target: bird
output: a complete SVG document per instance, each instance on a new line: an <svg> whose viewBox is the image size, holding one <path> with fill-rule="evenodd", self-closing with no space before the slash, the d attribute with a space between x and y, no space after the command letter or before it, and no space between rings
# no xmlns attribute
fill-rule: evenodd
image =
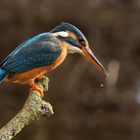
<svg viewBox="0 0 140 140"><path fill-rule="evenodd" d="M89 47L88 41L80 29L79 29L75 26L71 24L66 22L63 22L58 25L48 32L44 32L31 38L26 41L22 43L5 58L0 64L0 84L8 82L13 83L25 84L29 84L33 90L37 90L43 98L44 94L43 91L37 87L34 83L35 79L42 76L47 73L56 69L65 59L68 54L73 53L79 53L86 57L100 70L107 76L109 75L102 64L99 61L93 53Z"/></svg>

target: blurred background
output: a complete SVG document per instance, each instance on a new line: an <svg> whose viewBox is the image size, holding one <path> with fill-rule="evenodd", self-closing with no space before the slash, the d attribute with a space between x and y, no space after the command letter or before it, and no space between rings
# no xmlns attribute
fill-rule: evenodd
<svg viewBox="0 0 140 140"><path fill-rule="evenodd" d="M44 117L28 126L14 139L17 140L57 140L111 140L140 140L140 56L140 0L70 0L72 1L64 0L0 0L0 60L4 59L8 54L22 42L35 35L43 32L47 32L63 21L72 23L73 24L83 31L89 42L91 48L97 57L110 73L110 77L106 78L102 73L95 68L95 66L82 56L77 54L69 55L63 64L55 71L47 75L50 79L49 92L44 98L53 105L55 114L51 117L47 119ZM11 119L22 107L28 95L28 87L21 85L11 84L7 86L0 86L0 128Z"/></svg>

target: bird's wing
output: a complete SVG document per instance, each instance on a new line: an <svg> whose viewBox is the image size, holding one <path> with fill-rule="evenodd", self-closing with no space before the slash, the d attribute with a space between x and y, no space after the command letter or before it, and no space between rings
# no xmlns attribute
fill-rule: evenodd
<svg viewBox="0 0 140 140"><path fill-rule="evenodd" d="M38 35L37 35L32 38L29 39L20 44L17 48L14 48L16 49L12 51L0 64L0 67L11 57L14 55L15 55L15 53L21 49L22 49L27 46L29 46L38 41L43 39L43 35L45 38L45 35L49 37L51 36L47 33L43 33Z"/></svg>
<svg viewBox="0 0 140 140"><path fill-rule="evenodd" d="M23 43L16 49L1 63L1 67L9 72L14 74L24 72L30 70L34 68L43 66L51 64L60 56L62 49L61 51L60 41L56 38L51 35L43 35L39 37L35 37Z"/></svg>

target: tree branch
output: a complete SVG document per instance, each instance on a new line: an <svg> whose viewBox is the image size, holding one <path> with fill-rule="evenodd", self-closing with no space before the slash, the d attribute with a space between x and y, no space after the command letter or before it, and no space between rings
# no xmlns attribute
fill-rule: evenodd
<svg viewBox="0 0 140 140"><path fill-rule="evenodd" d="M30 124L33 120L37 120L42 116L46 116L48 117L52 115L53 113L52 106L48 103L42 100L42 99L38 91L32 90L34 91L31 91L21 111L13 118L1 129L0 130L0 140L10 140L16 136L26 125ZM46 77L44 77L40 79L39 78L34 81L36 85L40 88L45 92L48 90L48 85L49 79Z"/></svg>

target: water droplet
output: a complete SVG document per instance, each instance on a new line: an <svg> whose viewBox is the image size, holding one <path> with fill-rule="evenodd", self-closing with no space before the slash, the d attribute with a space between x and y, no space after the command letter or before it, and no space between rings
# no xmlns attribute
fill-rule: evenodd
<svg viewBox="0 0 140 140"><path fill-rule="evenodd" d="M101 84L99 85L102 87L105 85Z"/></svg>

